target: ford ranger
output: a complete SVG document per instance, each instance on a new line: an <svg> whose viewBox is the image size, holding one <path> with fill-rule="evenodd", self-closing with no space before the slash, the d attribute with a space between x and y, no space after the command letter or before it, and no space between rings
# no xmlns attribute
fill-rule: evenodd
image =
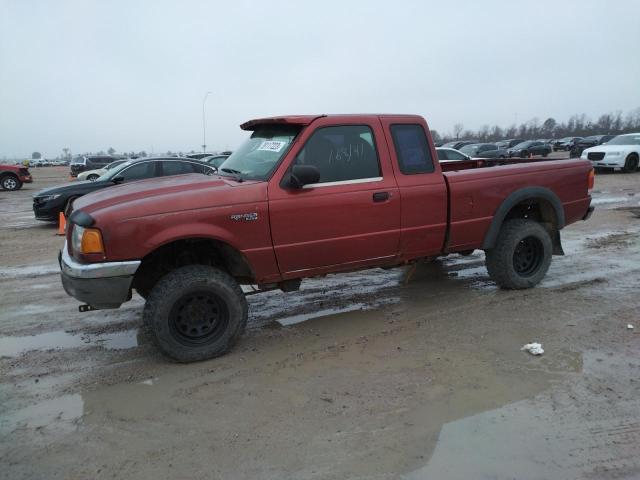
<svg viewBox="0 0 640 480"><path fill-rule="evenodd" d="M377 267L393 267L455 253L467 254L478 248L485 251L488 274L503 289L533 288L546 274L553 254L562 255L560 230L567 225L590 216L594 176L591 164L584 160L538 161L492 166L483 160L440 164L425 119L414 115L324 115L272 117L248 121L240 126L251 135L220 167L215 176L187 175L135 182L91 193L77 200L68 222L66 242L59 256L63 286L68 294L85 303L80 310L116 308L131 298L134 289L146 300L143 316L159 349L173 359L185 362L212 358L228 351L244 330L249 309L241 285L257 285L257 290L296 290L305 277Z"/></svg>

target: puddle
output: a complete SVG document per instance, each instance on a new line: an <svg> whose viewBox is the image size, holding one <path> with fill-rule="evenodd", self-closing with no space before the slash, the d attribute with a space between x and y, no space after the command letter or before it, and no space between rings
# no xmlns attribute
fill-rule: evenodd
<svg viewBox="0 0 640 480"><path fill-rule="evenodd" d="M16 411L13 411L10 416L3 415L0 419L0 432L5 433L9 433L17 429L41 429L55 426L56 433L60 433L63 430L73 430L77 419L81 417L83 413L84 403L80 394L73 394L71 395L65 395L49 400L44 401Z"/></svg>
<svg viewBox="0 0 640 480"><path fill-rule="evenodd" d="M56 262L55 264L37 265L28 265L12 267L5 267L0 270L0 278L13 278L33 276L41 276L59 273L60 269L59 265Z"/></svg>
<svg viewBox="0 0 640 480"><path fill-rule="evenodd" d="M39 350L53 350L77 348L96 346L111 350L128 349L138 346L137 337L137 329L99 335L73 334L62 331L49 332L31 336L8 336L0 337L0 357L16 357L28 351Z"/></svg>
<svg viewBox="0 0 640 480"><path fill-rule="evenodd" d="M602 205L616 203L625 203L629 201L631 199L628 197L607 197L603 198L593 198L591 202L592 205Z"/></svg>

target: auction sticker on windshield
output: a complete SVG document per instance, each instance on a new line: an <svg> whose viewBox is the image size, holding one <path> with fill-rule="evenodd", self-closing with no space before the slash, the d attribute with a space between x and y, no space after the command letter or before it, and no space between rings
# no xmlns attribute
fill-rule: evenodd
<svg viewBox="0 0 640 480"><path fill-rule="evenodd" d="M282 148L288 143L283 141L267 140L269 141L263 141L259 148L256 150L263 151L279 152L283 149Z"/></svg>

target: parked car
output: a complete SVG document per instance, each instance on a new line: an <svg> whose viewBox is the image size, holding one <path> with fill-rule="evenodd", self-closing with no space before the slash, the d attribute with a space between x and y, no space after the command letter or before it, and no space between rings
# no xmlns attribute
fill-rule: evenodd
<svg viewBox="0 0 640 480"><path fill-rule="evenodd" d="M570 152L570 156L574 158L580 157L583 151L588 148L606 143L615 137L617 135L593 135L581 139L572 147Z"/></svg>
<svg viewBox="0 0 640 480"><path fill-rule="evenodd" d="M508 158L508 150L500 148L495 144L489 143L477 143L463 146L460 150L463 153L473 158Z"/></svg>
<svg viewBox="0 0 640 480"><path fill-rule="evenodd" d="M204 153L197 153L187 154L183 157L188 158L200 160L206 157L208 157L216 155L217 154L211 153L206 153L202 152Z"/></svg>
<svg viewBox="0 0 640 480"><path fill-rule="evenodd" d="M457 150L450 148L441 147L437 147L436 152L440 163L445 162L458 161L473 160L469 156Z"/></svg>
<svg viewBox="0 0 640 480"><path fill-rule="evenodd" d="M460 150L463 146L471 144L478 143L477 140L463 140L461 141L457 140L455 141L447 142L442 145L443 148L451 148L456 150Z"/></svg>
<svg viewBox="0 0 640 480"><path fill-rule="evenodd" d="M527 157L531 155L541 155L544 157L548 156L552 151L552 147L548 144L533 140L520 143L508 151L508 157L518 157L523 158Z"/></svg>
<svg viewBox="0 0 640 480"><path fill-rule="evenodd" d="M87 155L75 157L70 164L70 175L75 178L80 173L89 170L94 170L103 168L118 159L118 158L108 155Z"/></svg>
<svg viewBox="0 0 640 480"><path fill-rule="evenodd" d="M128 161L128 159L120 159L122 160L117 160L107 165L103 168L94 170L89 170L82 172L77 175L77 179L81 181L84 180L94 181L98 179L98 178L109 170Z"/></svg>
<svg viewBox="0 0 640 480"><path fill-rule="evenodd" d="M565 137L560 139L559 139L552 142L552 147L553 151L570 151L577 142L583 138L581 137Z"/></svg>
<svg viewBox="0 0 640 480"><path fill-rule="evenodd" d="M225 160L230 156L230 152L229 154L224 154L214 155L206 157L203 157L203 158L199 160L210 165L216 168L216 170L220 167Z"/></svg>
<svg viewBox="0 0 640 480"><path fill-rule="evenodd" d="M633 133L619 135L609 141L605 144L588 148L582 152L581 158L589 160L595 168L602 169L611 169L620 168L627 173L631 173L638 170L640 154L640 133Z"/></svg>
<svg viewBox="0 0 640 480"><path fill-rule="evenodd" d="M280 117L252 120L240 125L252 134L226 161L216 176L183 176L160 182L141 182L93 193L77 200L68 224L66 242L59 256L63 286L68 294L87 304L81 310L116 308L131 298L133 288L146 300L143 316L154 342L163 353L183 363L222 355L233 346L246 326L249 307L240 284L258 285L260 290L297 290L303 278L367 268L399 266L425 258L484 249L489 276L504 289L533 288L547 273L553 253L561 252L560 231L564 226L589 217L594 175L590 162L579 160L549 161L482 168L485 160L477 160L477 168L442 173L426 121L418 115L326 115Z"/></svg>
<svg viewBox="0 0 640 480"><path fill-rule="evenodd" d="M216 172L213 168L196 160L171 157L160 157L127 161L111 169L94 181L77 181L39 191L33 198L33 208L36 219L46 221L57 221L61 212L69 213L72 202L76 199L89 193L109 187L138 180L191 173L198 173L210 175Z"/></svg>
<svg viewBox="0 0 640 480"><path fill-rule="evenodd" d="M3 190L15 191L20 189L24 183L32 183L33 179L27 167L16 165L12 165L0 164L0 185Z"/></svg>

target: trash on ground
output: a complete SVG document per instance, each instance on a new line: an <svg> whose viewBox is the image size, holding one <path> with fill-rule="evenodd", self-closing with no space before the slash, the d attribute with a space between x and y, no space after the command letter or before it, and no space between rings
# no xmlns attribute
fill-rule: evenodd
<svg viewBox="0 0 640 480"><path fill-rule="evenodd" d="M634 328L635 327L631 324L628 324L627 327L628 330L633 330Z"/></svg>
<svg viewBox="0 0 640 480"><path fill-rule="evenodd" d="M521 349L521 350L525 350L529 352L530 354L535 355L540 355L544 353L544 351L542 347L542 344L533 342L534 343L525 344Z"/></svg>

